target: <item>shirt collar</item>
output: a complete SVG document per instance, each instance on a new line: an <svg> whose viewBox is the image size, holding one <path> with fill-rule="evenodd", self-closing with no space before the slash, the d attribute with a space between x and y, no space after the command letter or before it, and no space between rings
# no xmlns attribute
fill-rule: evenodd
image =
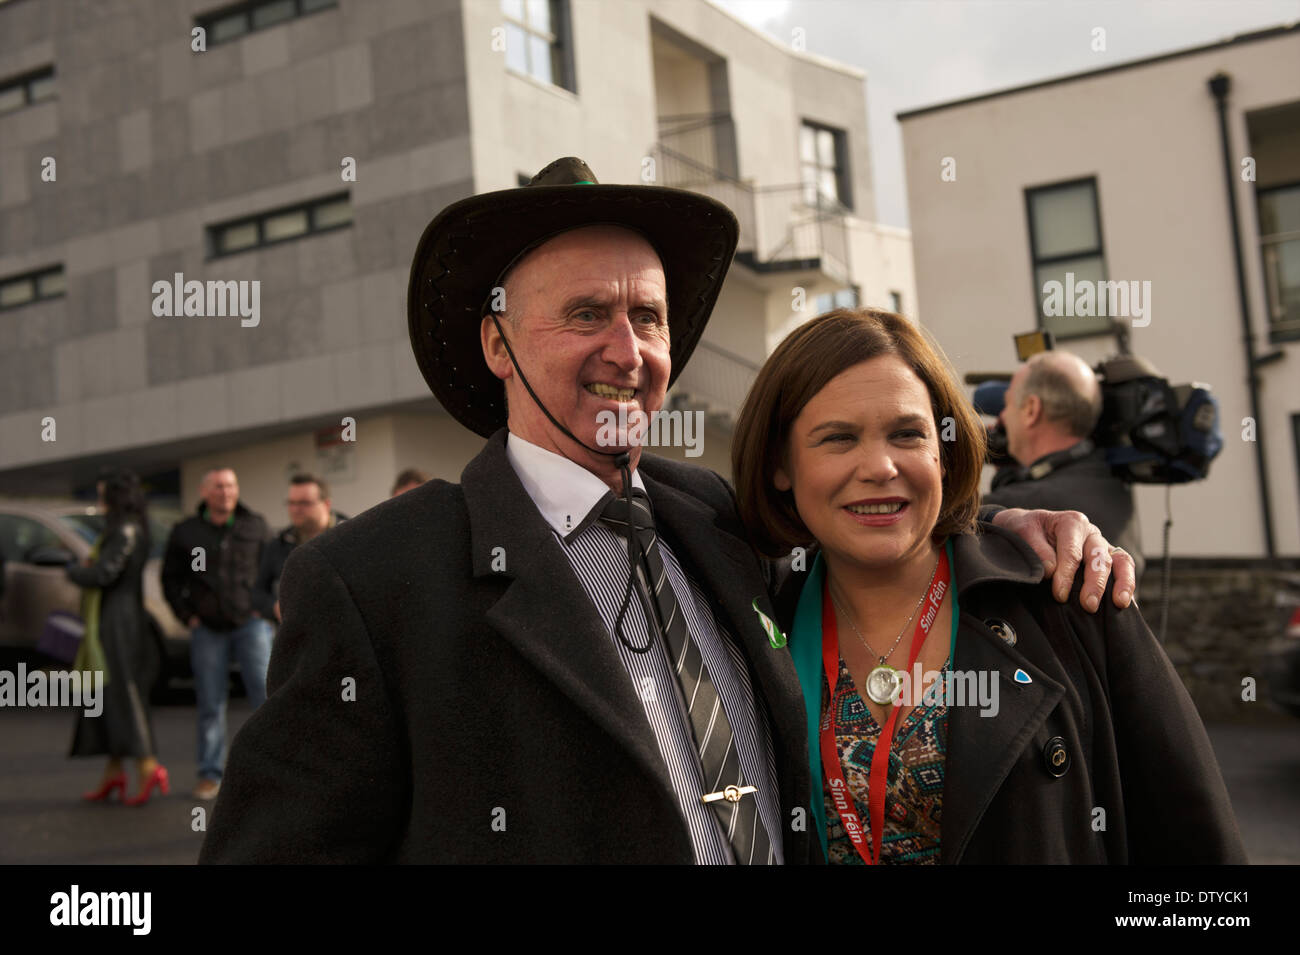
<svg viewBox="0 0 1300 955"><path fill-rule="evenodd" d="M1024 470L1029 478L1037 480L1054 471L1091 455L1095 447L1091 439L1085 438L1070 447L1043 455Z"/></svg>
<svg viewBox="0 0 1300 955"><path fill-rule="evenodd" d="M507 458L529 496L547 523L562 537L574 530L611 489L604 481L574 461L540 447L510 433L505 441ZM638 470L632 472L632 487L646 490Z"/></svg>

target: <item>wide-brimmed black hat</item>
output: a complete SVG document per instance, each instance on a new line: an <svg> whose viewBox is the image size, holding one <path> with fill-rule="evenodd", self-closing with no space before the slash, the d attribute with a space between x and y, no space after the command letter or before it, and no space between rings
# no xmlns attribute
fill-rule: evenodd
<svg viewBox="0 0 1300 955"><path fill-rule="evenodd" d="M470 197L448 206L426 227L414 255L408 291L408 325L412 347L421 371L435 396L459 422L485 437L507 424L503 384L485 364L480 343L480 324L493 289L522 254L561 232L598 223L612 223L642 232L655 248L665 271L671 346L671 385L693 352L718 296L738 241L738 222L727 206L706 196L677 189L643 185L599 184L587 164L570 156L550 163L524 186Z"/></svg>

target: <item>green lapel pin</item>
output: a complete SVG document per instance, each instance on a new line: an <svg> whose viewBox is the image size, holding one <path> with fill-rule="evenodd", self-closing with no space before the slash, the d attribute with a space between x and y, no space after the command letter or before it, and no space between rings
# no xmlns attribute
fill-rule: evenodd
<svg viewBox="0 0 1300 955"><path fill-rule="evenodd" d="M760 620L761 624L767 635L771 646L777 650L788 646L786 637L775 624L757 605L757 598L753 599L752 605Z"/></svg>

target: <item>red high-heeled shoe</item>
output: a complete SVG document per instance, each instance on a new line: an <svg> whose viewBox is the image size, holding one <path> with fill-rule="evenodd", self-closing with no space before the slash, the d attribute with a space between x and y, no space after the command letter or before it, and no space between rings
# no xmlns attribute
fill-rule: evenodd
<svg viewBox="0 0 1300 955"><path fill-rule="evenodd" d="M98 789L84 793L81 798L88 801L102 801L108 798L114 790L120 790L124 799L126 787L126 774L122 772L105 780Z"/></svg>
<svg viewBox="0 0 1300 955"><path fill-rule="evenodd" d="M150 775L138 795L123 799L124 804L130 806L140 806L147 802L154 788L159 788L162 795L167 795L170 789L167 770L162 766L158 766Z"/></svg>

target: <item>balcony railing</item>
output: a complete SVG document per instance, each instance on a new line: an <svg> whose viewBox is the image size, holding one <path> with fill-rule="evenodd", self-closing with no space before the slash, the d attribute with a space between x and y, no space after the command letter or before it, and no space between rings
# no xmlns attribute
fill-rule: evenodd
<svg viewBox="0 0 1300 955"><path fill-rule="evenodd" d="M852 281L849 264L848 210L834 199L820 194L809 183L758 187L735 176L735 139L733 119L727 114L701 114L686 116L663 117L660 121L660 140L652 148L657 184L704 193L728 206L736 214L740 228L738 257L756 270L769 272L811 268L820 270L848 285Z"/></svg>
<svg viewBox="0 0 1300 955"><path fill-rule="evenodd" d="M685 157L699 169L728 178L736 178L738 170L734 124L730 114L687 114L658 117L658 142L678 156Z"/></svg>
<svg viewBox="0 0 1300 955"><path fill-rule="evenodd" d="M776 264L816 260L823 271L849 285L849 244L847 210L835 200L815 192L807 184L756 188L753 192L756 224L753 246L754 256L759 263Z"/></svg>
<svg viewBox="0 0 1300 955"><path fill-rule="evenodd" d="M692 410L704 410L709 420L716 427L730 431L760 368L753 362L709 342L701 340L674 385L673 400L678 406Z"/></svg>

